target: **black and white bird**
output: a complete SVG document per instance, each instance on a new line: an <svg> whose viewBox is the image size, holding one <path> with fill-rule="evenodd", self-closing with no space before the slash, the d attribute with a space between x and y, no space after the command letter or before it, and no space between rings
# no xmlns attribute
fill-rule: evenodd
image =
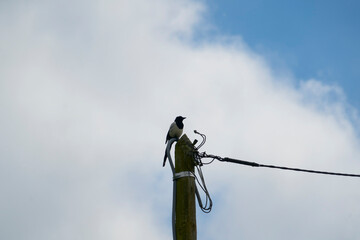
<svg viewBox="0 0 360 240"><path fill-rule="evenodd" d="M181 116L177 116L179 117L176 117L175 121L171 124L167 134L165 144L172 138L177 138L178 140L182 134L184 126L183 121L183 120L187 118ZM163 167L165 166L167 155L165 151L164 161L163 162Z"/></svg>

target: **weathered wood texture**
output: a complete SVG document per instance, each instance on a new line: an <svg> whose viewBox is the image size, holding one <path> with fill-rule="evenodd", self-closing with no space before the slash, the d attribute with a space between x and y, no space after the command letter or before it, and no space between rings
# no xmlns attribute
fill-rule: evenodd
<svg viewBox="0 0 360 240"><path fill-rule="evenodd" d="M184 177L177 180L176 203L176 232L177 240L196 240L197 236L196 221L195 196L195 179L192 177ZM194 160L193 156L194 148L191 142L188 137L184 134L177 143L175 147L175 172L189 171L194 172Z"/></svg>

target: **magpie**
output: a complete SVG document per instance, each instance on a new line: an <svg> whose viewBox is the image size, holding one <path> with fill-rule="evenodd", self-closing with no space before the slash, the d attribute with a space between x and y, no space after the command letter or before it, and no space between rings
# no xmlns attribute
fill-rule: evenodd
<svg viewBox="0 0 360 240"><path fill-rule="evenodd" d="M176 138L178 139L181 135L183 131L184 126L183 121L183 120L187 118L181 116L177 116L179 117L176 117L175 121L171 124L167 134L165 144L172 138ZM163 167L165 166L167 155L165 151L164 161L163 162Z"/></svg>

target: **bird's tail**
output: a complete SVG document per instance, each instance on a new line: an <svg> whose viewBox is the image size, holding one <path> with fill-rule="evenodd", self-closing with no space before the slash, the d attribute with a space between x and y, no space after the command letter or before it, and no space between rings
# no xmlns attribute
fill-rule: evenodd
<svg viewBox="0 0 360 240"><path fill-rule="evenodd" d="M166 162L167 156L167 152L165 148L165 153L164 157L163 166L164 167Z"/></svg>

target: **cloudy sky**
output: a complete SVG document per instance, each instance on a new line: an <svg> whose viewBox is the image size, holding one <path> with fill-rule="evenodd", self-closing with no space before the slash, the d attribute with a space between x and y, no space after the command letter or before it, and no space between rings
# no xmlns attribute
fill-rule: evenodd
<svg viewBox="0 0 360 240"><path fill-rule="evenodd" d="M149 239L171 239L172 176L169 166L161 167L167 129L177 115L186 116L184 131L192 141L194 128L205 133L209 139L202 150L217 155L245 159L261 163L330 171L360 173L359 84L359 34L358 17L354 14L359 5L349 1L343 4L325 1L305 1L304 5L294 7L283 1L249 3L226 1L162 0L40 1L1 1L0 6L0 127L0 239L16 240ZM213 212L205 215L197 208L198 239L360 239L360 209L360 179L261 169L216 162L203 168L209 190L214 200Z"/></svg>

